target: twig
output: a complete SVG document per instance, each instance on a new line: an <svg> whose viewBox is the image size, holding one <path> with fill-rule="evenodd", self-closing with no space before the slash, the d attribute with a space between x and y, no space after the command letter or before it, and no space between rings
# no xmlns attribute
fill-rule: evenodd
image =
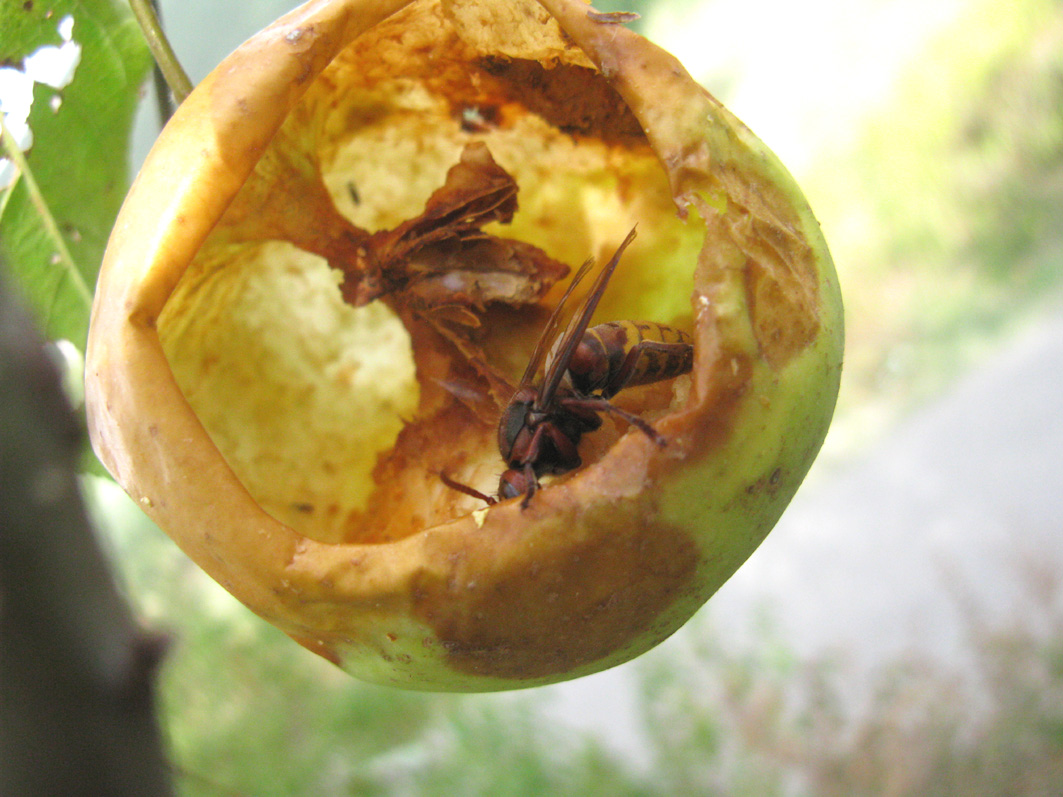
<svg viewBox="0 0 1063 797"><path fill-rule="evenodd" d="M142 30L158 66L162 73L176 102L180 104L192 90L192 84L176 56L160 25L159 20L152 6L151 0L129 0L132 10Z"/></svg>
<svg viewBox="0 0 1063 797"><path fill-rule="evenodd" d="M165 125L173 114L175 109L174 99L160 66L156 63L153 69L153 82L160 127ZM162 25L161 10L159 6L159 0L151 0L152 7L159 21L160 29Z"/></svg>

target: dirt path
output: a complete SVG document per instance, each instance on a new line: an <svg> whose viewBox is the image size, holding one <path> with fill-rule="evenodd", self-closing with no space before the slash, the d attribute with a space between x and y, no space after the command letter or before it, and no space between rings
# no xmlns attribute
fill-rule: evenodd
<svg viewBox="0 0 1063 797"><path fill-rule="evenodd" d="M1062 309L1012 343L983 368L964 379L945 396L901 425L891 438L848 471L821 480L819 488L800 493L770 538L709 604L715 621L737 634L754 606L765 600L774 604L782 635L803 656L840 648L852 663L866 668L912 650L949 660L963 652L963 635L969 628L963 609L969 600L992 621L1030 608L1031 571L1056 570L1063 561L1063 313Z"/></svg>

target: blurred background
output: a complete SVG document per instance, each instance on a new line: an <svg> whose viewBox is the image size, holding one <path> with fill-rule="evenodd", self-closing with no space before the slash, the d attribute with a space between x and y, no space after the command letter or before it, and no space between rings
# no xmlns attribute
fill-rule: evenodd
<svg viewBox="0 0 1063 797"><path fill-rule="evenodd" d="M86 493L129 600L148 625L169 632L175 641L160 673L161 724L181 795L1041 795L1062 793L1063 785L1063 479L1063 292L1063 5L1057 0L745 0L631 0L595 4L602 10L639 10L637 29L668 49L778 154L800 181L824 229L840 275L848 313L846 367L836 421L806 485L766 542L690 623L658 648L625 666L571 683L510 694L460 696L406 693L354 681L253 616L191 564L108 479L85 477ZM162 15L178 55L195 83L236 45L296 3L267 0L219 5L213 0L163 0ZM150 96L138 116L133 160L142 159L158 129Z"/></svg>

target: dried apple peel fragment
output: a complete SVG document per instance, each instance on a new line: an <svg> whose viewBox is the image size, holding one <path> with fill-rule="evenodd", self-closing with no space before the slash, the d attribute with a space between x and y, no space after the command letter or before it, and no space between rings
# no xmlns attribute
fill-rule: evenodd
<svg viewBox="0 0 1063 797"><path fill-rule="evenodd" d="M159 139L122 210L101 270L87 354L87 400L94 446L118 481L199 565L257 613L357 677L411 688L472 691L517 688L577 677L632 658L669 636L738 568L770 530L803 478L826 433L839 384L842 342L841 305L833 267L818 226L793 179L758 140L692 80L670 55L576 0L382 2L323 0L300 7L245 44L195 89ZM469 146L482 144L516 185L518 206L508 225L487 224L483 233L521 242L569 266L610 253L635 223L640 231L599 308L599 320L645 318L690 330L697 350L691 376L626 397L669 441L664 448L620 427L587 436L580 450L586 466L544 487L523 512L518 499L485 508L441 483L439 470L490 491L502 467L490 423L454 393L458 383L493 401L489 373L518 378L562 284L537 303L467 302L429 318L400 286L361 307L343 303L339 261L358 263L367 239L417 218ZM431 306L451 306L434 290Z"/></svg>

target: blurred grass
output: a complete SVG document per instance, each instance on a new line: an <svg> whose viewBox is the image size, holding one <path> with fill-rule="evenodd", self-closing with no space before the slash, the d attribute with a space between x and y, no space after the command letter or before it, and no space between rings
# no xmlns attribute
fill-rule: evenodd
<svg viewBox="0 0 1063 797"><path fill-rule="evenodd" d="M894 797L1010 797L1059 794L1063 769L1063 582L1046 562L1031 562L1017 576L1024 586L1024 602L1006 622L985 620L986 608L970 598L963 601L970 659L952 667L915 657L884 663L866 701L855 702L838 688L836 675L845 664L828 661L799 662L782 656L770 634L740 653L706 641L690 652L698 666L655 658L647 668L645 701L659 767L655 771L656 795L806 795L820 797L887 795Z"/></svg>
<svg viewBox="0 0 1063 797"><path fill-rule="evenodd" d="M1063 623L1058 582L1043 572L1028 575L1033 605L1009 627L989 627L968 610L975 680L921 661L886 662L872 704L858 713L836 684L837 663L799 661L765 629L753 650L727 652L711 632L682 635L690 651L648 656L637 664L648 736L650 771L618 758L594 740L542 723L533 692L505 697L410 694L357 683L308 653L246 611L194 567L132 508L107 497L103 508L124 582L143 618L172 631L175 643L160 683L164 720L181 795L619 795L1048 795L1063 781ZM829 238L846 292L849 341L839 420L828 451L839 458L869 444L909 409L941 390L1061 294L1063 259L1063 6L1052 0L978 2L912 66L889 99L851 140L801 177Z"/></svg>
<svg viewBox="0 0 1063 797"><path fill-rule="evenodd" d="M882 435L900 415L935 394L993 350L1008 333L1058 298L1063 274L1063 82L1063 13L1055 0L1020 0L1016 2L978 1L903 74L886 104L870 117L847 149L832 152L801 179L823 225L839 270L846 302L848 344L838 427L828 449L835 456L851 453Z"/></svg>

